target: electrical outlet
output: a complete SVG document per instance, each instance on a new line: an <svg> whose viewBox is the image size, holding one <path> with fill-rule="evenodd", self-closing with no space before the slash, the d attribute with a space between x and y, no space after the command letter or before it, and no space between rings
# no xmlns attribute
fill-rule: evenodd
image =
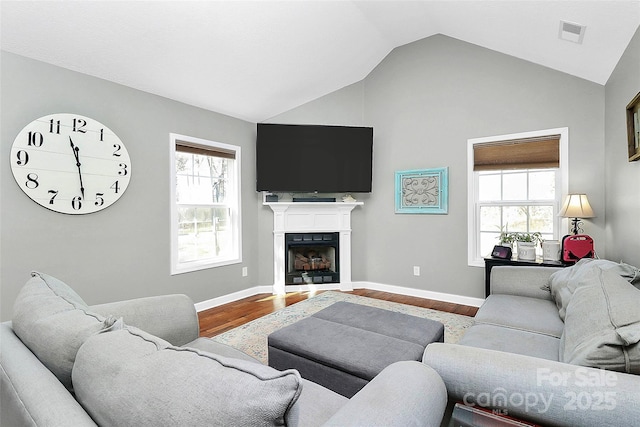
<svg viewBox="0 0 640 427"><path fill-rule="evenodd" d="M414 266L413 268L413 272L414 276L420 276L420 267L418 266Z"/></svg>
<svg viewBox="0 0 640 427"><path fill-rule="evenodd" d="M242 275L243 277L247 277L248 275L248 266L247 268L246 266L242 268Z"/></svg>

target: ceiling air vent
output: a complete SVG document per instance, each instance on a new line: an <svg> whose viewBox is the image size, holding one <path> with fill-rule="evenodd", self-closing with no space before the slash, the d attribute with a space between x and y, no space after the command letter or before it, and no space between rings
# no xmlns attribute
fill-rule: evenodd
<svg viewBox="0 0 640 427"><path fill-rule="evenodd" d="M581 44L585 33L586 27L580 24L575 23L566 21L560 21L559 38L565 40L580 44Z"/></svg>

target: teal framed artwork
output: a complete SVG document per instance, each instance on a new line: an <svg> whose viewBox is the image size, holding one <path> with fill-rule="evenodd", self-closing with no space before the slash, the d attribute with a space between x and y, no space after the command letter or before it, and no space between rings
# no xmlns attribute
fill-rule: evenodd
<svg viewBox="0 0 640 427"><path fill-rule="evenodd" d="M420 214L448 214L448 167L443 168L437 168L417 170L399 171L395 172L395 213Z"/></svg>

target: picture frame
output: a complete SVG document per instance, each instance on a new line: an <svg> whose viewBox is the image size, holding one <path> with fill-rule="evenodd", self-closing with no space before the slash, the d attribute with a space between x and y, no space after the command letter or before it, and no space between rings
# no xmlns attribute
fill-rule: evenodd
<svg viewBox="0 0 640 427"><path fill-rule="evenodd" d="M405 214L448 214L448 167L401 171L395 171L395 212Z"/></svg>
<svg viewBox="0 0 640 427"><path fill-rule="evenodd" d="M640 91L626 107L627 124L628 144L628 161L631 162L640 160Z"/></svg>

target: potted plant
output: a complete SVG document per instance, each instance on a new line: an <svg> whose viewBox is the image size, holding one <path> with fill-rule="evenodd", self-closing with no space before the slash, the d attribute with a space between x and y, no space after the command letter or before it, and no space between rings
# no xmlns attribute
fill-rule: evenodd
<svg viewBox="0 0 640 427"><path fill-rule="evenodd" d="M515 242L516 234L505 229L503 229L500 234L498 240L499 238L499 244L502 246L513 248L513 243Z"/></svg>
<svg viewBox="0 0 640 427"><path fill-rule="evenodd" d="M536 247L538 243L542 241L542 236L540 232L516 232L515 235L515 240L518 246L517 253L518 251L518 259L527 260L536 260Z"/></svg>

